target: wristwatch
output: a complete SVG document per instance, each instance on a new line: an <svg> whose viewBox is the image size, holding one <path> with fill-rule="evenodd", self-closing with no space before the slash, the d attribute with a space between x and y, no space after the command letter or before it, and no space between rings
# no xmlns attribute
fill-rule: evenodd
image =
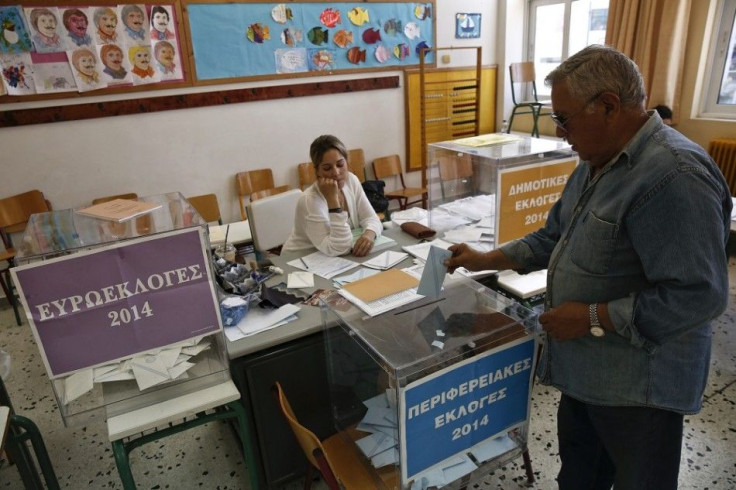
<svg viewBox="0 0 736 490"><path fill-rule="evenodd" d="M596 337L601 337L605 335L605 329L601 326L598 315L598 303L594 303L589 305L590 328L589 330L591 334Z"/></svg>

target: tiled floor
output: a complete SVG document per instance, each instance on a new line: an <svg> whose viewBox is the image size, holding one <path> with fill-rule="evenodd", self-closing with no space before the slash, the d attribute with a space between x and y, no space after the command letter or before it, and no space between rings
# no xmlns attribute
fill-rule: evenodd
<svg viewBox="0 0 736 490"><path fill-rule="evenodd" d="M122 489L104 424L100 422L81 427L65 428L57 409L53 393L28 325L16 326L10 308L0 307L0 348L12 355L12 372L6 384L17 413L30 418L39 426L48 448L61 488ZM680 475L680 489L727 490L736 488L736 324L736 265L731 264L731 295L729 309L715 322L712 367L703 409L699 414L686 417L684 444ZM215 422L136 449L131 455L131 464L139 489L249 489L247 474L237 443L228 426ZM529 447L537 482L531 488L556 489L555 476L559 466L555 432L555 412L558 396L555 390L537 385L533 391ZM475 489L510 489L525 488L525 473L520 459L490 474ZM20 489L22 484L15 467L2 460L0 464L0 488ZM301 482L293 482L287 489L301 488ZM312 487L323 490L323 483Z"/></svg>

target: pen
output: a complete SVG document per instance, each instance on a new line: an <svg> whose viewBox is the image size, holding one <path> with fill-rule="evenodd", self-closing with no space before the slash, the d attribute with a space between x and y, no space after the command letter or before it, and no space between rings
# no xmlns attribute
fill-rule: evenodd
<svg viewBox="0 0 736 490"><path fill-rule="evenodd" d="M306 262L301 256L299 259L307 270L309 269L309 267Z"/></svg>

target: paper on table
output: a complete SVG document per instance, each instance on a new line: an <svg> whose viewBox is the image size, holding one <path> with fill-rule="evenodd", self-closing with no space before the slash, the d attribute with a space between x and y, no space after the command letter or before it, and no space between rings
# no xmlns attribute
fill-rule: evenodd
<svg viewBox="0 0 736 490"><path fill-rule="evenodd" d="M350 260L339 257L331 257L321 252L316 252L288 262L290 266L313 273L324 278L329 279L346 271L358 266L358 263Z"/></svg>
<svg viewBox="0 0 736 490"><path fill-rule="evenodd" d="M307 288L314 287L314 274L310 272L302 271L297 271L289 273L287 281L287 288Z"/></svg>
<svg viewBox="0 0 736 490"><path fill-rule="evenodd" d="M344 286L340 291L346 291L364 302L368 303L412 288L418 286L418 280L411 275L399 269L390 269L388 270L361 280L353 282Z"/></svg>
<svg viewBox="0 0 736 490"><path fill-rule="evenodd" d="M333 279L333 281L337 286L341 286L379 273L379 270L362 267L356 271L348 275L344 275Z"/></svg>
<svg viewBox="0 0 736 490"><path fill-rule="evenodd" d="M367 261L362 263L363 266L371 268L384 270L389 269L399 263L407 257L408 257L408 253L395 251L386 251L381 254Z"/></svg>
<svg viewBox="0 0 736 490"><path fill-rule="evenodd" d="M256 308L250 309L237 326L240 331L246 335L254 334L267 329L295 314L300 310L299 306L292 304L286 304L275 310L267 310Z"/></svg>

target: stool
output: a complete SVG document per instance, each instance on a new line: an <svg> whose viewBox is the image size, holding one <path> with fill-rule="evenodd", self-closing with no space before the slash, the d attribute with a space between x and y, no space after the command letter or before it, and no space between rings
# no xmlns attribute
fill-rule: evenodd
<svg viewBox="0 0 736 490"><path fill-rule="evenodd" d="M134 449L145 444L213 421L233 418L237 418L239 432L251 486L254 490L258 488L258 482L255 459L251 447L247 442L250 434L245 410L239 400L241 395L231 380L217 385L113 417L107 418L108 436L112 444L117 468L124 488L131 490L136 488L129 461L129 453ZM144 434L146 430L166 426L166 427ZM177 424L173 423L179 420L184 420Z"/></svg>

